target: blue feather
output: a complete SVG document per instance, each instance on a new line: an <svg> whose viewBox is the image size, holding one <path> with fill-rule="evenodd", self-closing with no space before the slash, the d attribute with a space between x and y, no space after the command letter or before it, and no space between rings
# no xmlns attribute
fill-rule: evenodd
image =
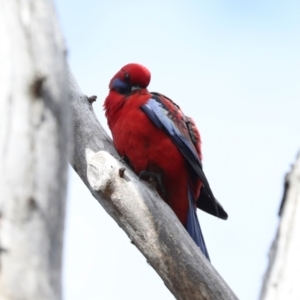
<svg viewBox="0 0 300 300"><path fill-rule="evenodd" d="M181 133L179 129L176 125L168 116L168 111L163 107L161 103L157 102L154 98L150 98L146 104L142 106L142 108L150 118L159 128L163 129L170 135L172 139L176 140L178 143L183 144L181 148L185 148L193 158L197 161L199 161L198 156L192 143Z"/></svg>
<svg viewBox="0 0 300 300"><path fill-rule="evenodd" d="M187 161L194 170L203 184L201 191L200 197L197 202L199 208L215 216L225 220L229 217L221 205L215 198L202 168L202 164L196 151L190 136L183 132L188 129L185 122L169 112L162 101L170 101L176 109L176 104L169 99L157 93L151 93L152 96L145 105L141 107L142 109L154 123L159 128L166 132L184 156Z"/></svg>
<svg viewBox="0 0 300 300"><path fill-rule="evenodd" d="M189 188L188 189L188 193L189 205L188 216L186 226L186 228L190 235L201 250L203 254L207 257L208 260L210 260L208 252L205 243L198 218L196 213L196 209L195 204L194 206L195 201L191 192Z"/></svg>
<svg viewBox="0 0 300 300"><path fill-rule="evenodd" d="M215 208L218 217L218 209L216 201L202 168L202 164L200 160L193 144L191 140L186 137L179 129L178 127L169 116L168 109L164 108L158 97L156 95L152 95L152 99L151 97L146 104L141 107L142 109L148 116L158 127L166 132L184 156L193 169L194 169L207 191Z"/></svg>

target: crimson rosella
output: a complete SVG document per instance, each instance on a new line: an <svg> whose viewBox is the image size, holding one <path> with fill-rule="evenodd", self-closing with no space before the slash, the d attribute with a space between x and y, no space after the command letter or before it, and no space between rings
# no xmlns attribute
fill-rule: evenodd
<svg viewBox="0 0 300 300"><path fill-rule="evenodd" d="M110 91L104 103L104 107L109 127L112 133L114 144L120 156L127 160L137 175L144 179L156 178L157 184L157 189L164 201L168 203L190 235L208 259L209 257L196 213L196 206L206 212L223 219L227 219L227 213L213 195L202 167L202 160L200 135L192 119L184 115L179 106L170 99L160 93L150 93L147 89L151 76L149 70L141 65L132 63L124 66L111 80L109 86Z"/></svg>

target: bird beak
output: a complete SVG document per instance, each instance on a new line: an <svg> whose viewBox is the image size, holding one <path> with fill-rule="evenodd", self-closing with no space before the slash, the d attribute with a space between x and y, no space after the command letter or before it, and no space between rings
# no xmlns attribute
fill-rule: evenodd
<svg viewBox="0 0 300 300"><path fill-rule="evenodd" d="M140 86L136 85L131 87L131 92L138 90L142 89L141 88Z"/></svg>

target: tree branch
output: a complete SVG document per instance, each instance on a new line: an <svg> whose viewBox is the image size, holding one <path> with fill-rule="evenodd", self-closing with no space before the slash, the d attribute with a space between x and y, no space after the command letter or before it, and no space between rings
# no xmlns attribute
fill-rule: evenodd
<svg viewBox="0 0 300 300"><path fill-rule="evenodd" d="M68 142L70 122L69 113L69 92L67 79L64 43L58 27L53 6L51 0L22 0L0 0L0 123L0 232L0 299L31 299L61 299L61 268L68 158Z"/></svg>
<svg viewBox="0 0 300 300"><path fill-rule="evenodd" d="M169 289L177 299L238 299L213 267L207 260L195 244L170 208L151 187L141 182L128 166L123 165L110 139L96 118L89 98L81 93L74 78L70 75L72 109L74 117L73 121L75 126L74 139L74 154L72 164L75 170L85 183L93 195L111 216L127 234L131 241L142 253L146 257L147 261L156 271Z"/></svg>
<svg viewBox="0 0 300 300"><path fill-rule="evenodd" d="M300 273L300 258L299 254L300 244L300 152L298 157L290 172L286 175L284 187L284 193L282 202L279 213L281 218L278 230L275 238L272 244L269 255L269 265L265 275L264 281L261 293L260 299L264 300L279 299L300 299L300 287L299 283Z"/></svg>

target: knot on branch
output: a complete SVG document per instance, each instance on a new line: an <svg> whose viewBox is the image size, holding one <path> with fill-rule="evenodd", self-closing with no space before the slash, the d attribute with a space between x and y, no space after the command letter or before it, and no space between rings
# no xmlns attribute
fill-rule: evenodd
<svg viewBox="0 0 300 300"><path fill-rule="evenodd" d="M45 76L37 75L36 76L33 81L30 87L30 91L32 95L36 98L37 98L41 97L42 93L42 88L46 78Z"/></svg>
<svg viewBox="0 0 300 300"><path fill-rule="evenodd" d="M97 97L98 96L93 95L93 96L88 97L88 100L90 104L91 104L96 101Z"/></svg>

